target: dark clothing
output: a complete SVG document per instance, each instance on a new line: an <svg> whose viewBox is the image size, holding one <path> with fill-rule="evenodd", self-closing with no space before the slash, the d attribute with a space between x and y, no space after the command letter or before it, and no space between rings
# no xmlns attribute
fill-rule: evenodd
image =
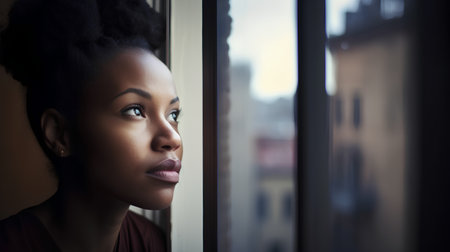
<svg viewBox="0 0 450 252"><path fill-rule="evenodd" d="M0 251L9 251L13 252L18 251L60 251L56 244L45 227L36 216L27 212L21 212L4 220L0 221ZM128 211L120 229L119 236L114 251L137 251L166 252L165 236L162 231L154 224L144 217L129 211Z"/></svg>

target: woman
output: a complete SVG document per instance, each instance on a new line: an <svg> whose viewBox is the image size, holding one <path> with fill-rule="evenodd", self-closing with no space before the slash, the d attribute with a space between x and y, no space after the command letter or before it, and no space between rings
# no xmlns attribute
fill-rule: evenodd
<svg viewBox="0 0 450 252"><path fill-rule="evenodd" d="M0 41L1 63L12 76L27 87L27 113L30 124L37 139L50 161L59 180L58 190L54 196L42 204L25 210L5 220L0 223L0 251L165 251L164 235L156 226L144 218L128 211L129 204L148 209L163 209L170 205L181 167L182 146L177 127L180 106L170 71L152 52L163 42L165 28L161 18L142 0L17 0L9 13L9 24L1 33Z"/></svg>

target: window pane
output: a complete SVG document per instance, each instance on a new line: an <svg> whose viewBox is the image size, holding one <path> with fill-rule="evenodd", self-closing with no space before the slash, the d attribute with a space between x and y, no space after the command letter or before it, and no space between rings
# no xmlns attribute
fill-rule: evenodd
<svg viewBox="0 0 450 252"><path fill-rule="evenodd" d="M414 124L409 112L413 90L411 64L412 35L408 31L404 17L405 4L403 0L326 0L327 25L326 90L329 96L330 148L330 160L329 175L331 218L330 228L331 240L331 251L409 251L407 247L408 229L413 225L408 218L411 213L407 208L412 204L408 196L413 168L410 161L413 155L407 144L413 133L410 125Z"/></svg>
<svg viewBox="0 0 450 252"><path fill-rule="evenodd" d="M295 158L294 154L295 138L294 111L293 97L297 86L296 19L294 0L273 1L263 0L229 0L230 8L228 14L232 19L221 18L221 11L227 10L225 1L218 1L218 97L219 101L218 116L218 158L219 162L218 181L218 242L219 251L293 251L294 239L294 176ZM230 49L222 54L223 50L220 40L224 35ZM231 22L231 30L227 30L227 22Z"/></svg>

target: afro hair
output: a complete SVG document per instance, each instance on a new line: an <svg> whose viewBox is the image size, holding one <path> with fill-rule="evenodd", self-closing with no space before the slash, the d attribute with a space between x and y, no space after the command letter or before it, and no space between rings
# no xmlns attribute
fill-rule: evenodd
<svg viewBox="0 0 450 252"><path fill-rule="evenodd" d="M56 108L71 120L75 117L79 95L83 86L92 78L98 63L102 59L122 48L137 47L152 51L161 46L165 38L165 27L164 18L155 11L143 0L16 0L9 13L9 23L0 33L0 63L12 77L27 87L27 113L30 124L38 141L49 158L54 161L54 157L44 144L40 129L40 117L46 108Z"/></svg>
<svg viewBox="0 0 450 252"><path fill-rule="evenodd" d="M144 0L17 0L9 13L9 25L2 31L0 39L0 62L14 78L26 86L55 84L60 85L62 83L53 83L59 74L64 76L66 83L67 77L80 76L80 72L90 68L95 59L113 48L131 46L141 47L152 51L159 47L164 41L165 35L165 29L163 18L150 8Z"/></svg>

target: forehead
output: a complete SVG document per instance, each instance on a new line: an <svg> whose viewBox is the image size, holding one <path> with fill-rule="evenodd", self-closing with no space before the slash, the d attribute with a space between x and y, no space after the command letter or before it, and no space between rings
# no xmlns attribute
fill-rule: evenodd
<svg viewBox="0 0 450 252"><path fill-rule="evenodd" d="M103 64L102 68L94 82L86 89L87 93L96 96L101 94L102 97L111 98L123 91L129 88L138 88L147 91L156 96L163 95L176 96L176 92L171 73L167 67L154 55L150 52L142 49L127 49L120 52Z"/></svg>

